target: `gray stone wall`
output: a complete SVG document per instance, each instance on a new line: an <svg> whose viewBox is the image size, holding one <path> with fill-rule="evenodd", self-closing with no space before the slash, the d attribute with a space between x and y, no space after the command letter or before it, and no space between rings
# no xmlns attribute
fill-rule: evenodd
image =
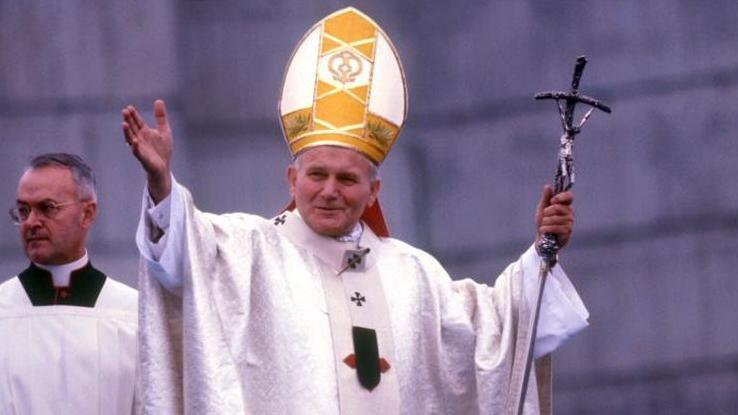
<svg viewBox="0 0 738 415"><path fill-rule="evenodd" d="M575 56L586 54L590 61L581 84L584 91L611 104L613 115L595 114L577 141L577 232L561 260L591 311L591 327L556 353L555 405L559 413L736 413L738 409L738 335L734 328L738 223L738 146L735 139L738 128L738 4L733 1L591 1L447 2L432 0L420 2L365 1L355 4L379 22L395 42L404 63L411 96L407 127L383 168L382 202L395 236L436 254L455 277L472 277L486 284L533 240L533 212L543 183L551 180L560 126L553 105L532 100L534 92L567 88ZM78 152L98 171L102 214L90 240L92 261L135 287L137 258L133 238L144 178L121 138L119 110L129 102L150 113L154 98L167 99L177 138L175 174L191 190L200 207L213 212L248 211L270 216L288 200L283 170L289 158L278 126L276 107L284 66L296 42L313 22L341 6L340 2L205 2L192 0L136 3L65 1L0 1L0 175L7 178L0 187L0 197L11 206L22 165L34 153L60 150ZM0 221L0 230L10 237L0 244L0 280L18 272L25 264L13 225Z"/></svg>

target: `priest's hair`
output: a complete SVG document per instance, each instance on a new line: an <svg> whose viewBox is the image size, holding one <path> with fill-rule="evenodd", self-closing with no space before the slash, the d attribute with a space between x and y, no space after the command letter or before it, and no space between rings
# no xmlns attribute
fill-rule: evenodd
<svg viewBox="0 0 738 415"><path fill-rule="evenodd" d="M97 201L96 188L96 181L92 170L80 156L68 153L46 153L34 157L29 163L27 170L39 169L45 167L57 167L68 168L71 172L78 191L78 195L81 200L86 200Z"/></svg>

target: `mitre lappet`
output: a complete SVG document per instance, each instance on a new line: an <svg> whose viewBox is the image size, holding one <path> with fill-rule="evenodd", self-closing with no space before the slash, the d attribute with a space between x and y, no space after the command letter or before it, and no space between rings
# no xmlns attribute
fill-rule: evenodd
<svg viewBox="0 0 738 415"><path fill-rule="evenodd" d="M286 69L279 107L280 118L284 136L293 157L314 146L329 145L350 148L360 152L378 166L383 162L401 132L407 113L407 95L404 74L397 52L386 33L370 18L358 10L349 7L330 14L310 28L294 51ZM389 237L389 231L378 202L365 210L362 219L378 236ZM293 202L286 208L291 211L295 207Z"/></svg>

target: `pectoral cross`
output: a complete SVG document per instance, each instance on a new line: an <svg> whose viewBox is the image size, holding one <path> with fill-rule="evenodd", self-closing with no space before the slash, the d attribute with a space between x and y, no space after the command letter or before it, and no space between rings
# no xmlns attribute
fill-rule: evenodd
<svg viewBox="0 0 738 415"><path fill-rule="evenodd" d="M346 271L350 269L355 270L362 265L364 256L365 256L370 252L370 248L358 248L354 250L345 250L343 262L345 264L342 269L341 268L337 274L339 276Z"/></svg>

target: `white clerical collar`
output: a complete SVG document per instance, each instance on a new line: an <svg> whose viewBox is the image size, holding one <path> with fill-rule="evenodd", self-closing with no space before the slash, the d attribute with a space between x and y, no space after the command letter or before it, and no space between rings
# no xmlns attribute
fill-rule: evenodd
<svg viewBox="0 0 738 415"><path fill-rule="evenodd" d="M334 237L337 241L342 242L355 242L359 241L363 232L363 227L360 220L358 221L351 232L345 235ZM301 216L298 210L294 208L293 213L300 217Z"/></svg>
<svg viewBox="0 0 738 415"><path fill-rule="evenodd" d="M340 242L358 242L361 237L363 230L363 226L362 228L361 222L357 222L352 231L348 234L340 236L334 238Z"/></svg>
<svg viewBox="0 0 738 415"><path fill-rule="evenodd" d="M52 276L54 287L64 287L69 286L70 276L73 271L83 268L88 262L88 257L86 249L84 255L79 259L69 263L58 265L44 265L33 262L38 267L48 271Z"/></svg>

